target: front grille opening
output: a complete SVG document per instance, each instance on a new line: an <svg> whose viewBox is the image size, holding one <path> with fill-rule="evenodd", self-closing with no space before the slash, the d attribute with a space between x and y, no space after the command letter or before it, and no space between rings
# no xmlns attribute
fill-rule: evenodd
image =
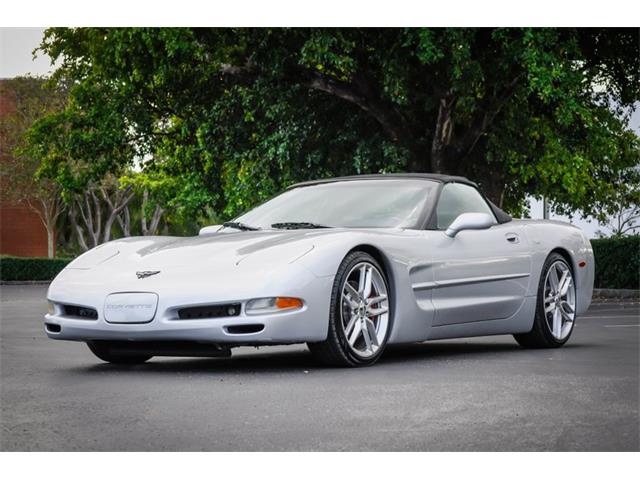
<svg viewBox="0 0 640 480"><path fill-rule="evenodd" d="M247 324L245 325L240 325L226 326L225 328L229 334L248 334L261 332L264 328L264 324Z"/></svg>
<svg viewBox="0 0 640 480"><path fill-rule="evenodd" d="M55 333L59 333L61 330L61 326L56 324L49 323L45 323L45 327L48 332Z"/></svg>
<svg viewBox="0 0 640 480"><path fill-rule="evenodd" d="M240 303L232 303L230 304L221 304L182 308L178 310L178 317L181 319L200 319L209 318L230 317L239 316L241 311L241 307Z"/></svg>
<svg viewBox="0 0 640 480"><path fill-rule="evenodd" d="M92 308L74 305L61 305L65 316L74 317L84 319L93 320L97 320L98 316L97 310Z"/></svg>

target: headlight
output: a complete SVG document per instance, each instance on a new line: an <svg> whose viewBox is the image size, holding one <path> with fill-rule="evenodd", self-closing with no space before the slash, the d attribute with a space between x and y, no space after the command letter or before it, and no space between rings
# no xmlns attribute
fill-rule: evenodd
<svg viewBox="0 0 640 480"><path fill-rule="evenodd" d="M48 312L50 315L54 315L55 311L55 305L53 302L49 301L48 302Z"/></svg>
<svg viewBox="0 0 640 480"><path fill-rule="evenodd" d="M293 310L302 308L303 304L302 300L298 298L288 297L271 297L267 298L261 298L248 301L245 307L245 311L247 315L258 315L274 313Z"/></svg>

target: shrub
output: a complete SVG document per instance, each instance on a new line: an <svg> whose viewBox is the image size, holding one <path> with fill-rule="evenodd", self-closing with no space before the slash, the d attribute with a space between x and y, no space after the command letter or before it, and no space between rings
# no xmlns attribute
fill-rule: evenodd
<svg viewBox="0 0 640 480"><path fill-rule="evenodd" d="M13 257L11 256L0 256L0 280L5 281L42 281L51 280L72 260L57 258L53 259L45 258Z"/></svg>
<svg viewBox="0 0 640 480"><path fill-rule="evenodd" d="M595 288L628 289L640 289L640 235L615 237L591 240L594 252L596 266L595 273Z"/></svg>
<svg viewBox="0 0 640 480"><path fill-rule="evenodd" d="M640 235L617 237L591 240L595 258L596 267L594 288L629 289L640 289ZM72 259L59 259L0 256L0 281L41 281L52 280Z"/></svg>

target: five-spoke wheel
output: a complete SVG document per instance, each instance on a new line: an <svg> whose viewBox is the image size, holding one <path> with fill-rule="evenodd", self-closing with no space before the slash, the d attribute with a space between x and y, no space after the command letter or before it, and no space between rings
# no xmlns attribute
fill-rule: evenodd
<svg viewBox="0 0 640 480"><path fill-rule="evenodd" d="M324 363L347 366L358 366L369 365L375 362L383 352L391 329L391 302L387 278L381 265L368 253L356 251L351 253L344 259L337 272L332 294L328 336L326 341L308 344L313 354Z"/></svg>
<svg viewBox="0 0 640 480"><path fill-rule="evenodd" d="M542 272L538 289L537 307L532 330L527 333L513 335L520 345L531 348L556 347L562 346L569 338L573 330L576 312L576 292L572 269L565 258L561 254L553 252L546 260Z"/></svg>
<svg viewBox="0 0 640 480"><path fill-rule="evenodd" d="M571 271L567 264L561 260L557 260L552 264L547 272L545 283L544 311L548 327L554 338L560 341L566 338L572 330L575 317L575 289L572 276Z"/></svg>
<svg viewBox="0 0 640 480"><path fill-rule="evenodd" d="M353 266L344 283L342 295L341 321L349 346L355 353L365 358L375 355L387 333L389 322L388 294L385 280L376 266L369 262L363 261Z"/></svg>

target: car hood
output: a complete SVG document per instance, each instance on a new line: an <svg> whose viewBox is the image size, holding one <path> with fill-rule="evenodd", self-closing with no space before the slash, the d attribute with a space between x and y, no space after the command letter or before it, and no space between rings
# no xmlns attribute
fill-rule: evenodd
<svg viewBox="0 0 640 480"><path fill-rule="evenodd" d="M193 237L134 237L113 241L86 252L71 263L67 268L71 269L118 268L142 270L165 269L180 269L185 266L212 267L228 267L237 266L258 254L269 253L261 256L267 262L292 262L314 249L314 241L321 233L311 231L268 231L260 232L219 233Z"/></svg>
<svg viewBox="0 0 640 480"><path fill-rule="evenodd" d="M209 298L207 292L215 291L219 298L250 298L260 293L293 292L309 284L312 278L333 277L346 253L356 245L364 244L371 245L381 244L384 237L402 235L399 230L330 228L310 230L276 230L216 233L190 237L132 237L109 242L87 252L70 263L53 281L49 290L50 298L71 298L80 289L102 295L114 292L154 292L163 297L169 295L178 301L190 302L196 297Z"/></svg>

